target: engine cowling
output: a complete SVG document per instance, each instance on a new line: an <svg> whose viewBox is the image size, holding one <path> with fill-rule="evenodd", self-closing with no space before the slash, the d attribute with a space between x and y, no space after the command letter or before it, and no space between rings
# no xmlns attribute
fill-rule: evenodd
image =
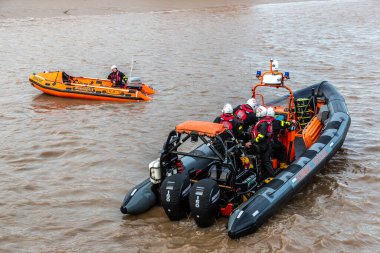
<svg viewBox="0 0 380 253"><path fill-rule="evenodd" d="M196 223L200 227L207 227L212 225L215 221L217 217L219 209L219 205L220 191L218 184L212 179L207 178L201 180L193 185L190 191L189 202L191 212Z"/></svg>
<svg viewBox="0 0 380 253"><path fill-rule="evenodd" d="M189 203L188 199L191 186L190 180L188 176L184 174L176 174L166 178L161 185L160 190L161 198L161 202L162 206L170 220L177 221L185 217L189 210Z"/></svg>

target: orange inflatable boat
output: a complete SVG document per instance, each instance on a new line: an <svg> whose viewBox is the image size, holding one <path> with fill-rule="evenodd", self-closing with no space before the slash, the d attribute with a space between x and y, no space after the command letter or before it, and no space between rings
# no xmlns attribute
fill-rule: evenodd
<svg viewBox="0 0 380 253"><path fill-rule="evenodd" d="M84 77L77 77L71 76L61 71L52 72L34 73L29 78L31 85L36 88L47 94L60 97L99 100L121 102L131 102L148 101L153 99L148 95L155 94L155 90L149 86L141 83L140 78L129 78L132 82L128 84L126 88L114 87L112 82L110 80Z"/></svg>

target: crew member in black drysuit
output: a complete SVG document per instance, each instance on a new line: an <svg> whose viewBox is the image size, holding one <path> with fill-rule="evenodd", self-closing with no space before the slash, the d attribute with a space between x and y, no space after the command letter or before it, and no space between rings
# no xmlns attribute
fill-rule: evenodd
<svg viewBox="0 0 380 253"><path fill-rule="evenodd" d="M248 147L252 147L254 153L260 155L261 159L262 169L265 169L266 175L273 178L275 174L273 168L271 159L272 149L271 144L273 135L272 127L272 123L275 118L267 116L267 110L264 106L259 106L256 110L256 116L260 119L252 131L252 140L245 145Z"/></svg>
<svg viewBox="0 0 380 253"><path fill-rule="evenodd" d="M120 72L117 68L117 66L113 65L111 68L112 72L108 75L107 79L111 80L111 82L115 84L115 87L119 87L122 88L126 87L126 86L128 79L124 73Z"/></svg>
<svg viewBox="0 0 380 253"><path fill-rule="evenodd" d="M272 122L272 141L271 145L272 149L272 157L278 159L280 164L280 169L286 169L287 167L286 161L287 157L286 158L287 151L286 153L286 148L282 142L280 142L278 137L281 131L283 131L287 128L291 127L292 123L282 120L278 120L274 118L275 114L275 113L272 107L267 108L267 117L273 117L274 119Z"/></svg>
<svg viewBox="0 0 380 253"><path fill-rule="evenodd" d="M247 131L250 126L254 126L257 122L256 111L255 111L257 104L256 105L256 100L253 98L249 98L246 103L238 106L234 108L233 113L237 119L241 120L241 121L243 125L243 131Z"/></svg>
<svg viewBox="0 0 380 253"><path fill-rule="evenodd" d="M233 115L234 113L236 119L240 122L242 126L242 130L240 136L240 137L244 142L248 142L250 138L250 133L248 132L250 128L251 127L255 126L258 120L256 116L256 105L257 107L256 101L254 98L250 98L245 104L240 105L235 108L234 107Z"/></svg>
<svg viewBox="0 0 380 253"><path fill-rule="evenodd" d="M227 103L223 108L222 113L222 114L215 119L214 122L215 123L223 124L226 128L232 132L235 138L239 138L240 135L243 127L241 125L234 115L233 114L233 109L231 105Z"/></svg>

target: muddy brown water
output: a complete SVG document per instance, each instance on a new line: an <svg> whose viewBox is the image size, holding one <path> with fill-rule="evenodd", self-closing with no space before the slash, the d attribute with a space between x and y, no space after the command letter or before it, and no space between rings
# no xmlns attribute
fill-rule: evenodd
<svg viewBox="0 0 380 253"><path fill-rule="evenodd" d="M107 15L0 19L0 61L1 75L0 119L1 125L0 152L0 252L378 252L380 248L379 145L380 116L377 109L380 105L379 71L380 27L379 17L380 9L378 1L341 0L208 8L173 11L130 13ZM229 102L235 105L248 99L255 69L265 70L270 57L278 58L282 70L290 71L291 77L289 84L295 89L326 80L333 82L345 97L352 117L352 125L343 147L305 189L278 212L254 234L238 240L228 239L225 227L228 219L220 219L215 226L200 230L190 218L178 222L170 222L159 206L140 216L124 216L118 211L126 191L148 176L147 164L156 158L168 133L176 124L188 119L213 120L225 102ZM30 86L27 77L32 72L61 69L73 75L105 77L111 64L118 64L122 70L127 70L132 54L137 61L134 72L159 91L152 102L131 104L111 103L65 99L44 95Z"/></svg>

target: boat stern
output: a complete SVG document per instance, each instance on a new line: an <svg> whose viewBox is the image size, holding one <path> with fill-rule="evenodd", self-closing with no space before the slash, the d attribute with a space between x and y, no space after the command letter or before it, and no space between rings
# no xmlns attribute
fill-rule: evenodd
<svg viewBox="0 0 380 253"><path fill-rule="evenodd" d="M145 84L142 84L142 88L141 91L146 94L151 95L155 94L156 92L153 88Z"/></svg>
<svg viewBox="0 0 380 253"><path fill-rule="evenodd" d="M239 238L243 236L251 233L250 227L251 228L254 224L254 217L250 216L252 215L240 209L236 209L231 215L228 222L228 234L230 238L235 239Z"/></svg>
<svg viewBox="0 0 380 253"><path fill-rule="evenodd" d="M152 189L153 185L150 180L151 179L146 179L141 183L128 192L125 197L119 210L124 214L133 214L131 215L140 214L146 212L156 204L158 200L156 195Z"/></svg>
<svg viewBox="0 0 380 253"><path fill-rule="evenodd" d="M236 239L241 237L252 233L257 230L260 226L265 220L268 214L267 210L272 206L272 203L267 199L261 195L257 195L241 205L232 213L229 219L227 229L228 227L228 234L231 238Z"/></svg>

